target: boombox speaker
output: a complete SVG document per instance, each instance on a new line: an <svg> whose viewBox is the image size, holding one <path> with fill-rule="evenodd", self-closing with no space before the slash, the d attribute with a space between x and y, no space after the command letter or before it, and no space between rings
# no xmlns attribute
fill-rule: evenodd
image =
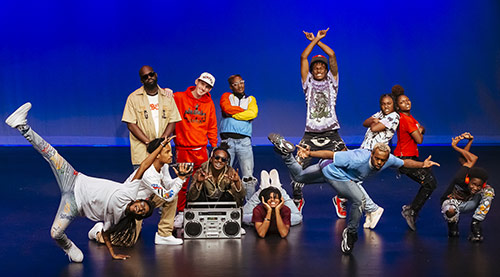
<svg viewBox="0 0 500 277"><path fill-rule="evenodd" d="M241 208L237 207L236 202L192 202L187 204L187 206L184 212L184 238L187 239L223 238L241 238L241 223L242 213Z"/></svg>

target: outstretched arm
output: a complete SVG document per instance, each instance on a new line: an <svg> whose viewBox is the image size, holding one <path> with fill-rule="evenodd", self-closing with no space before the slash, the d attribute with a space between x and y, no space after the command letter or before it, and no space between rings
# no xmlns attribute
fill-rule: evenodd
<svg viewBox="0 0 500 277"><path fill-rule="evenodd" d="M110 239L110 232L108 231L103 231L102 234L103 239L105 244L109 251L113 259L125 260L126 259L131 257L128 255L119 254L115 254Z"/></svg>
<svg viewBox="0 0 500 277"><path fill-rule="evenodd" d="M471 134L467 132L468 133L464 133L459 136L453 138L452 141L451 145L454 150L461 154L461 158L459 158L459 161L462 165L470 168L474 166L478 159L478 157L470 152L469 151L473 140L473 136ZM458 142L459 142L464 139L468 139L469 140L467 144L463 149L457 146Z"/></svg>
<svg viewBox="0 0 500 277"><path fill-rule="evenodd" d="M440 166L440 164L430 160L432 156L430 156L422 162L409 159L402 160L404 161L404 165L403 166L407 168L427 168L433 166Z"/></svg>
<svg viewBox="0 0 500 277"><path fill-rule="evenodd" d="M312 157L316 158L325 159L333 159L335 153L334 151L326 150L312 151L310 150L310 146L307 145L304 147L300 145L296 145L296 146L299 150L298 149L297 155L302 158Z"/></svg>

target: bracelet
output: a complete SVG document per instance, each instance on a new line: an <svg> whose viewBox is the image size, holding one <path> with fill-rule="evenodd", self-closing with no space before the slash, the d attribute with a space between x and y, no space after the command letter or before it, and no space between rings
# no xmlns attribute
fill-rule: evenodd
<svg viewBox="0 0 500 277"><path fill-rule="evenodd" d="M271 221L271 219L266 218L263 220L267 221Z"/></svg>

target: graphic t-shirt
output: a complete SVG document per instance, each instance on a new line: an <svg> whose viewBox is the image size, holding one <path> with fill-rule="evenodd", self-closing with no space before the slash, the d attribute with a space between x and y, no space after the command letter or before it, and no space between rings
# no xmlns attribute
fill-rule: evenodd
<svg viewBox="0 0 500 277"><path fill-rule="evenodd" d="M335 109L338 90L338 73L335 79L330 70L324 80L319 81L315 80L310 72L308 74L305 81L303 83L303 89L305 94L307 109L306 125L305 130L307 132L321 132L339 129L340 127L339 122L338 122Z"/></svg>
<svg viewBox="0 0 500 277"><path fill-rule="evenodd" d="M379 122L383 124L386 128L384 130L377 132L372 132L369 127L366 133L365 132L365 137L363 142L360 148L365 149L372 150L373 146L377 143L381 142L387 144L391 140L395 133L399 124L400 115L396 112L393 112L389 114L385 115L380 111L376 113L371 117L379 119Z"/></svg>
<svg viewBox="0 0 500 277"><path fill-rule="evenodd" d="M157 94L153 96L147 95L149 103L149 106L154 124L157 136L161 136L161 134L158 134L159 130L159 101L158 94Z"/></svg>

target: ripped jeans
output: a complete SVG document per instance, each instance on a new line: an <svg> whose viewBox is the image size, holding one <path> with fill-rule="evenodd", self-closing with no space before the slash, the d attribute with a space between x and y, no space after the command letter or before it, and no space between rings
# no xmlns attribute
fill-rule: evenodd
<svg viewBox="0 0 500 277"><path fill-rule="evenodd" d="M61 200L54 220L50 232L51 236L62 249L69 249L72 244L71 240L66 236L65 231L71 222L79 215L74 192L75 180L78 174L70 164L48 143L27 125L23 125L16 127L21 133L43 157L48 163L49 163L61 191Z"/></svg>

